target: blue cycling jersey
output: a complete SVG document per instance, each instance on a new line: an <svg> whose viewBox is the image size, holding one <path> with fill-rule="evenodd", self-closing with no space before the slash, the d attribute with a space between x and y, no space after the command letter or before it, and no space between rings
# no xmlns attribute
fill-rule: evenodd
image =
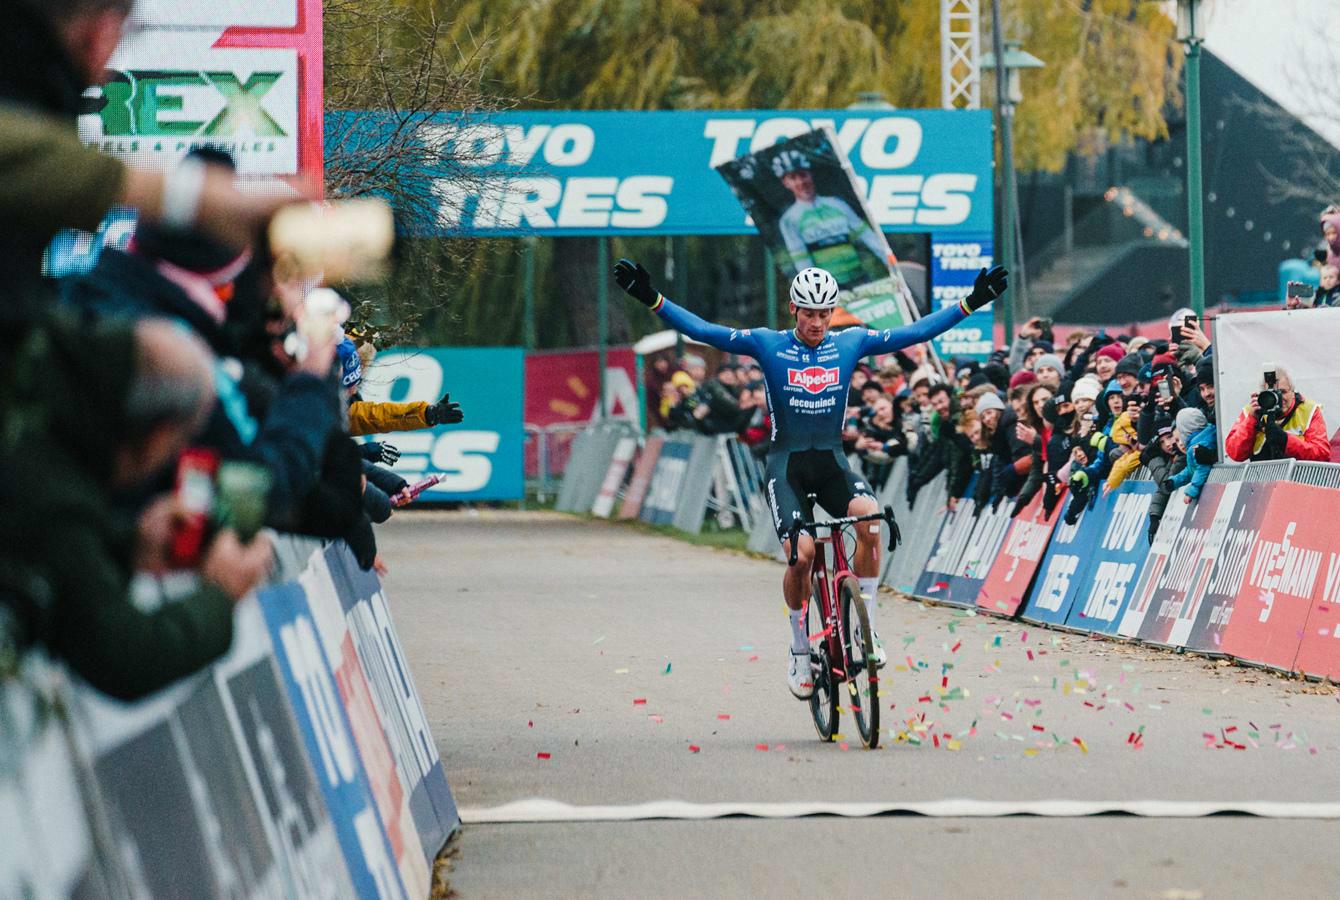
<svg viewBox="0 0 1340 900"><path fill-rule="evenodd" d="M793 331L780 331L763 328L733 329L708 322L663 297L657 311L669 325L693 339L721 350L754 357L762 368L772 425L770 453L839 448L850 379L857 362L863 357L897 351L935 337L962 321L967 316L959 305L942 309L909 325L880 331L855 328L827 334L819 346L811 347L800 340Z"/></svg>

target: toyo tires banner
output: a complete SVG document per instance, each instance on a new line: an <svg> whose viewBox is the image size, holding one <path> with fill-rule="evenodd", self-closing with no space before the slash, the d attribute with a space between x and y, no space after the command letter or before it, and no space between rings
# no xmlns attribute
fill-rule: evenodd
<svg viewBox="0 0 1340 900"><path fill-rule="evenodd" d="M930 271L932 311L956 305L970 294L976 277L982 268L990 268L993 264L993 239L990 231L978 233L933 233L931 239L931 260ZM993 310L989 307L973 313L953 328L932 340L937 352L943 358L968 358L984 362L994 349Z"/></svg>
<svg viewBox="0 0 1340 900"><path fill-rule="evenodd" d="M447 392L461 407L465 419L460 424L377 436L371 439L389 441L403 453L393 471L412 483L429 475L440 475L443 481L420 496L425 501L521 499L524 491L523 468L523 401L524 353L518 348L412 348L383 351L366 371L361 396L369 401L436 403Z"/></svg>
<svg viewBox="0 0 1340 900"><path fill-rule="evenodd" d="M818 128L831 127L852 164L866 205L880 229L891 232L990 232L992 228L991 112L984 110L892 110L612 111L568 110L508 112L475 117L452 113L431 114L417 121L417 138L497 179L461 179L448 172L424 174L440 202L434 234L474 236L660 234L749 234L756 230L714 167ZM404 125L390 113L332 112L330 134L367 134ZM374 117L373 121L345 122L347 116Z"/></svg>

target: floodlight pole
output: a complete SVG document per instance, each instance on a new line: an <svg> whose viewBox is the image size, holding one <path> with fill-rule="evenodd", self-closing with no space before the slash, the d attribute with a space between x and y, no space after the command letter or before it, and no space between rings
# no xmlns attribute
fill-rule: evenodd
<svg viewBox="0 0 1340 900"><path fill-rule="evenodd" d="M599 420L604 421L608 412L606 400L606 378L608 331L608 312L609 252L608 237L602 236L597 239L597 270L601 276L597 278L598 334L598 346Z"/></svg>
<svg viewBox="0 0 1340 900"><path fill-rule="evenodd" d="M1001 264L1017 278L1015 261L1016 239L1016 184L1013 157L1012 124L1014 107L1008 96L1008 83L1010 75L1006 62L1000 5L1000 0L992 0L992 35L996 96L996 108L1001 130L1002 168L1001 254ZM1015 291L1008 291L1000 302L1007 348L1013 339L1013 300Z"/></svg>
<svg viewBox="0 0 1340 900"><path fill-rule="evenodd" d="M1203 38L1199 33L1198 0L1179 0L1179 39L1185 46L1185 59L1187 106L1187 157L1188 235L1190 250L1190 306L1199 319L1203 321L1205 302L1204 273L1202 159L1200 84L1201 45Z"/></svg>

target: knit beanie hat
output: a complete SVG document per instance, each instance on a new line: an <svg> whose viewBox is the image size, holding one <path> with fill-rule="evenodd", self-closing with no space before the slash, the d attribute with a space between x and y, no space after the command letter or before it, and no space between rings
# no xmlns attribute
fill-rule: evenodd
<svg viewBox="0 0 1340 900"><path fill-rule="evenodd" d="M1125 352L1120 343L1113 343L1105 346L1098 350L1094 355L1095 358L1102 357L1106 357L1111 359L1115 362L1119 362L1124 358Z"/></svg>
<svg viewBox="0 0 1340 900"><path fill-rule="evenodd" d="M1065 370L1064 365L1059 357L1053 354L1044 354L1035 361L1033 369L1035 373L1040 369L1046 367L1052 368L1059 374L1064 375Z"/></svg>
<svg viewBox="0 0 1340 900"><path fill-rule="evenodd" d="M1006 408L1000 397L995 392L989 392L982 395L978 400L975 406L975 411L979 415L989 410L995 410L1002 411Z"/></svg>
<svg viewBox="0 0 1340 900"><path fill-rule="evenodd" d="M1122 357L1118 362L1115 370L1115 374L1129 374L1138 377L1144 361L1140 354L1136 352L1131 352Z"/></svg>
<svg viewBox="0 0 1340 900"><path fill-rule="evenodd" d="M1010 378L1008 384L1009 391L1021 385L1025 385L1037 382L1037 376L1033 371L1022 369L1013 374Z"/></svg>
<svg viewBox="0 0 1340 900"><path fill-rule="evenodd" d="M1214 384L1214 363L1213 356L1202 356L1197 363L1196 370L1196 377L1199 384Z"/></svg>
<svg viewBox="0 0 1340 900"><path fill-rule="evenodd" d="M1071 399L1076 400L1087 399L1095 402L1101 392L1101 385L1096 379L1085 377L1077 381L1073 387L1071 393Z"/></svg>
<svg viewBox="0 0 1340 900"><path fill-rule="evenodd" d="M1178 434L1184 441L1188 441L1197 433L1206 427L1208 420L1202 411L1194 407L1186 407L1178 412L1176 418L1176 429Z"/></svg>
<svg viewBox="0 0 1340 900"><path fill-rule="evenodd" d="M359 385L362 379L362 362L356 346L351 339L345 337L338 343L336 348L341 370L341 385L346 388Z"/></svg>

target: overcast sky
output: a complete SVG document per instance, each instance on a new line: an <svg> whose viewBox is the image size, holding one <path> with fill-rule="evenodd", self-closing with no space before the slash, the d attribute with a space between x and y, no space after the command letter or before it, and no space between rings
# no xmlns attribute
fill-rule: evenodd
<svg viewBox="0 0 1340 900"><path fill-rule="evenodd" d="M1206 47L1285 108L1304 119L1312 127L1340 148L1340 0L1212 0L1206 11Z"/></svg>

